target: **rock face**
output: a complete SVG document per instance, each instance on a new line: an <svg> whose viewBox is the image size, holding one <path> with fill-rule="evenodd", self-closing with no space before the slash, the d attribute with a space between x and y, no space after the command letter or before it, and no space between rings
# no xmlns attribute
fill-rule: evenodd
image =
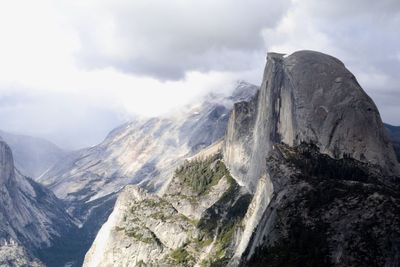
<svg viewBox="0 0 400 267"><path fill-rule="evenodd" d="M201 101L187 107L183 110L166 117L160 117L144 120L137 120L126 124L112 131L102 143L91 148L71 153L68 158L60 162L40 178L40 182L49 186L58 197L70 201L89 202L119 191L122 187L128 184L137 184L151 191L157 191L164 182L166 177L178 166L177 162L193 155L201 149L210 145L224 136L231 108L236 101L246 100L252 97L258 89L256 86L240 81L230 97L210 94Z"/></svg>
<svg viewBox="0 0 400 267"><path fill-rule="evenodd" d="M112 215L99 233L85 260L85 266L329 266L398 266L400 259L400 224L399 165L375 105L340 61L330 56L310 51L301 51L287 57L269 52L261 90L251 99L240 101L235 104L228 123L224 140L201 151L198 155L209 155L204 158L192 157L176 168L173 176L158 196L134 187L127 187L120 197ZM209 153L220 145L222 155Z"/></svg>
<svg viewBox="0 0 400 267"><path fill-rule="evenodd" d="M242 241L247 246L245 258L241 262L263 266L271 259L261 256L274 250L274 242L287 242L287 229L279 226L275 208L286 205L282 198L302 198L302 184L299 180L295 186L296 190L291 191L286 181L296 173L306 171L302 169L296 170L282 169L278 176L273 170L283 164L288 164L283 160L273 163L265 161L280 143L290 146L297 146L303 143L314 144L321 157L329 156L332 160L349 159L366 163L362 167L368 170L370 165L377 165L380 173L370 180L377 184L383 183L393 190L398 179L392 175L398 175L399 167L391 144L386 134L377 109L372 101L361 88L354 77L339 60L327 55L310 51L299 51L285 58L282 54L269 53L263 81L259 94L250 101L235 104L228 126L224 150L224 159L234 178L257 194L264 190L264 200L253 207L256 218L255 223L246 225ZM337 260L331 261L326 254L318 257L328 263L341 263L345 266L352 266L348 261L351 256L346 255L340 258L340 253L349 253L354 247L350 245L338 253ZM338 226L334 224L335 216L324 222L317 220L318 216L328 216L321 211L314 219L315 228L328 226L338 232ZM315 231L302 241L296 231L291 237L295 243L291 249L295 250L304 245L300 242L313 243ZM286 212L280 220L287 220L288 227L296 227L296 221L291 220L292 214ZM396 226L390 229L384 228L378 229L385 235L395 234L397 230ZM395 262L392 257L398 257L398 252L389 256L383 255L381 261ZM305 214L310 208L307 203L294 212ZM347 211L352 216L356 216L359 206L351 206ZM232 260L232 264L237 264L243 250L238 250ZM392 219L397 210L396 206L384 215ZM357 197L362 204L370 203L364 194ZM364 227L365 220L354 221L355 227ZM336 208L333 197L326 203L333 206L331 212ZM374 242L388 242L383 238L375 237ZM372 255L378 255L381 248L371 251ZM383 213L383 207L373 207L371 213L376 209ZM276 267L291 263L286 262L278 262ZM318 194L324 194L323 188L317 188ZM392 195L381 192L387 200ZM260 181L265 179L266 183L260 187ZM338 190L352 190L349 181L347 189ZM382 221L376 220L373 222L379 225ZM335 168L339 169L343 166L338 164ZM390 249L398 250L395 245ZM399 242L396 236L393 242ZM345 236L347 229L339 229L344 231ZM331 233L324 232L328 237ZM259 254L254 255L258 248ZM338 238L332 235L328 238ZM284 236L279 240L278 235ZM302 266L297 263L293 266ZM329 178L334 179L335 174Z"/></svg>
<svg viewBox="0 0 400 267"><path fill-rule="evenodd" d="M386 134L378 111L374 103L362 89L354 77L338 59L321 53L310 51L299 51L287 57L274 53L269 53L260 92L256 98L249 102L244 102L236 104L229 123L224 152L224 158L234 177L241 181L254 191L258 179L263 175L266 156L271 149L273 144L283 142L289 145L299 145L302 141L316 143L322 152L336 158L340 158L346 155L362 161L381 165L390 173L398 173L399 169L393 149Z"/></svg>
<svg viewBox="0 0 400 267"><path fill-rule="evenodd" d="M127 186L120 195L113 212L101 229L85 258L84 266L201 266L213 264L220 266L226 265L233 254L237 239L240 237L243 226L243 219L251 198L247 191L236 183L229 174L220 158L220 154L215 154L203 159L194 159L186 162L177 169L173 178L162 197L150 194L136 186Z"/></svg>
<svg viewBox="0 0 400 267"><path fill-rule="evenodd" d="M3 244L0 244L0 266L9 267L29 266L34 267L42 267L45 265L37 259L33 257L27 252L25 248L12 241L10 242L3 242Z"/></svg>
<svg viewBox="0 0 400 267"><path fill-rule="evenodd" d="M385 124L385 128L388 130L389 136L391 140L397 156L399 163L400 161L400 127L398 126L394 126L387 124Z"/></svg>
<svg viewBox="0 0 400 267"><path fill-rule="evenodd" d="M52 143L46 140L23 135L12 134L0 130L0 139L4 140L9 145L13 152L16 168L24 175L36 180L38 178L66 156L68 152L61 149Z"/></svg>
<svg viewBox="0 0 400 267"><path fill-rule="evenodd" d="M46 263L53 263L56 261L68 260L68 256L62 255L62 251L57 252L50 250L57 245L60 239L66 238L63 242L68 243L68 235L72 235L76 227L72 218L66 213L64 204L60 200L56 198L52 192L38 184L32 180L21 175L15 168L11 150L5 142L0 141L0 244L10 244L2 246L2 253L15 250L16 252L21 253L26 249L27 253L35 255L39 258L46 258Z"/></svg>
<svg viewBox="0 0 400 267"><path fill-rule="evenodd" d="M130 122L112 131L100 145L70 153L42 176L39 181L47 186L60 198L68 203L68 212L81 223L80 234L83 238L81 244L84 252L88 250L101 226L105 222L112 211L117 195L126 184L136 184L152 192L163 191L162 187L170 179L176 167L186 158L193 156L199 151L220 139L224 136L230 112L235 102L247 100L253 96L259 87L243 82L238 82L233 92L229 96L216 94L210 94L200 101L168 116Z"/></svg>
<svg viewBox="0 0 400 267"><path fill-rule="evenodd" d="M298 146L276 145L267 160L266 166L274 187L274 195L254 233L241 263L245 266L320 266L400 266L400 219L398 215L400 211L399 177L386 176L379 167L357 161L351 158L335 159L320 153L319 148L312 144L304 143Z"/></svg>

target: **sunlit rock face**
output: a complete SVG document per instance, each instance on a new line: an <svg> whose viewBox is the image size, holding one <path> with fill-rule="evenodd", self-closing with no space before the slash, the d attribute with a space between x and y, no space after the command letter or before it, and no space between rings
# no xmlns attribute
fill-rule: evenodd
<svg viewBox="0 0 400 267"><path fill-rule="evenodd" d="M175 169L185 159L192 156L217 141L221 140L224 136L230 112L235 102L250 99L260 88L242 81L237 83L232 93L228 94L222 94L212 93L179 111L160 117L148 119L137 119L129 123L122 125L110 132L103 142L90 148L70 152L54 166L40 177L39 181L53 191L55 195L66 203L69 214L79 221L81 241L79 246L83 254L88 250L101 226L112 212L117 196L127 184L136 184L152 192L163 192ZM82 254L74 258L83 261Z"/></svg>
<svg viewBox="0 0 400 267"><path fill-rule="evenodd" d="M218 154L213 154L205 158L195 158L178 168L162 196L151 194L136 186L127 186L119 196L113 212L98 234L91 248L85 256L84 266L209 266L213 264L224 266L228 264L242 235L244 226L246 222L245 215L252 197L245 188L240 186L233 180Z"/></svg>
<svg viewBox="0 0 400 267"><path fill-rule="evenodd" d="M360 86L355 78L338 59L318 52L308 51L300 51L286 57L276 53L269 53L260 92L252 101L235 104L228 126L224 155L227 165L232 171L233 176L248 186L250 190L254 191L258 180L264 173L265 158L274 144L282 142L291 145L297 145L303 142L311 142L317 144L321 152L336 158L340 158L346 155L362 161L381 165L389 173L399 172L395 154L384 129L378 110L373 102Z"/></svg>
<svg viewBox="0 0 400 267"><path fill-rule="evenodd" d="M400 207L398 165L393 148L387 137L377 109L372 101L361 88L354 77L338 59L317 52L299 51L287 57L269 52L262 85L253 98L237 100L230 115L224 140L202 150L196 155L203 155L203 160L196 161L196 156L190 155L183 164L174 165L171 172L160 171L160 176L171 177L157 196L136 187L127 187L120 196L113 213L100 231L85 260L85 266L135 266L139 265L174 266L306 266L393 266L399 258L399 236L400 222L396 216ZM220 162L224 167L224 176L214 180L213 170ZM218 151L219 158L210 158L210 151ZM366 234L368 225L374 226L371 235Z"/></svg>
<svg viewBox="0 0 400 267"><path fill-rule="evenodd" d="M232 94L228 96L224 95L211 94L201 99L196 103L167 116L143 120L136 120L121 126L113 130L102 143L94 147L71 153L68 158L60 162L40 178L40 182L49 186L58 197L71 201L79 201L90 202L112 193L118 192L122 187L128 184L137 184L151 191L157 191L164 184L166 175L174 170L180 161L195 154L224 136L230 111L235 102L251 98L259 88L246 82L238 82Z"/></svg>

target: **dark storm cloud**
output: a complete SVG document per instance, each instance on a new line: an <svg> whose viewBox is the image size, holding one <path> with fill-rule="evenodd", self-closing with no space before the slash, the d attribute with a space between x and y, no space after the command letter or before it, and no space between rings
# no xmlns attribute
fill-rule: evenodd
<svg viewBox="0 0 400 267"><path fill-rule="evenodd" d="M176 0L170 1L153 0L149 1L136 1L105 4L96 9L87 9L82 16L92 18L92 20L83 20L79 25L83 45L79 55L81 62L85 67L96 68L111 65L123 71L148 75L163 79L181 79L187 71L196 70L202 71L217 70L229 71L246 70L253 64L254 60L253 54L263 50L264 46L261 34L261 29L275 27L290 5L290 0L278 1L252 0L246 1L237 0L203 1L184 1ZM98 18L101 22L97 23Z"/></svg>
<svg viewBox="0 0 400 267"><path fill-rule="evenodd" d="M330 54L342 60L355 75L362 86L377 104L384 121L400 126L400 0L373 0L285 0L281 1L263 0L124 0L46 1L15 0L0 2L0 33L2 37L0 48L0 128L8 130L50 138L62 146L75 147L90 145L101 140L108 130L125 119L136 115L149 116L159 115L185 104L208 91L231 87L234 80L245 79L257 84L261 81L267 51L289 53L303 49L316 50Z"/></svg>

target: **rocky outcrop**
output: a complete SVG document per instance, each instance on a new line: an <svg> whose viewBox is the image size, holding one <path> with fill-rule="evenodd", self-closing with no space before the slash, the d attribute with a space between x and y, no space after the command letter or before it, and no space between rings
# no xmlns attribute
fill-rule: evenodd
<svg viewBox="0 0 400 267"><path fill-rule="evenodd" d="M34 257L27 252L25 248L21 246L17 243L12 240L8 242L3 241L0 245L0 266L9 267L18 267L22 266L39 267L44 267L44 264Z"/></svg>
<svg viewBox="0 0 400 267"><path fill-rule="evenodd" d="M218 154L214 154L206 158L197 158L187 162L177 169L173 178L162 197L148 193L136 186L127 186L120 195L113 212L106 223L99 232L94 243L85 258L84 266L207 266L211 264L226 265L233 254L242 233L244 216L250 201L251 196L231 178Z"/></svg>
<svg viewBox="0 0 400 267"><path fill-rule="evenodd" d="M285 58L282 54L269 53L260 92L251 102L236 103L229 122L224 153L224 158L234 177L248 186L250 190L254 192L259 178L265 173L264 168L266 155L271 151L273 144L282 142L291 145L299 145L302 141L316 143L322 152L335 158L341 158L346 155L364 162L369 162L383 166L388 173L398 173L399 169L394 152L385 131L378 111L374 103L362 89L355 78L338 59L321 53L310 51L299 51Z"/></svg>
<svg viewBox="0 0 400 267"><path fill-rule="evenodd" d="M303 143L299 146L275 145L267 161L266 167L274 186L274 194L253 235L242 261L242 266L313 266L398 266L400 259L400 220L398 216L400 209L400 199L398 177L387 176L379 166L366 163L350 158L335 159L321 153L316 145Z"/></svg>
<svg viewBox="0 0 400 267"><path fill-rule="evenodd" d="M165 185L170 180L175 169L186 158L193 156L224 136L230 111L234 102L241 101L251 98L259 87L243 82L238 82L234 91L229 95L209 94L197 102L167 116L148 119L138 119L117 128L110 133L102 143L93 147L70 153L52 168L40 177L39 181L47 186L60 198L68 203L68 212L80 221L81 228L80 235L84 237L81 245L86 252L96 236L98 230L111 213L117 196L123 187L128 184L136 184L152 192L163 191Z"/></svg>
<svg viewBox="0 0 400 267"><path fill-rule="evenodd" d="M15 248L16 252L28 251L28 253L36 256L48 264L70 260L73 255L64 255L63 249L65 246L58 244L62 238L65 245L71 245L68 241L75 237L74 233L77 229L72 218L66 213L64 203L57 199L52 192L32 180L21 175L15 168L11 150L7 144L0 140L0 244L7 244L1 248L3 254L6 251L11 251ZM59 251L51 250L58 245ZM71 253L78 247L69 248ZM22 250L18 247L25 248Z"/></svg>
<svg viewBox="0 0 400 267"><path fill-rule="evenodd" d="M242 243L232 260L233 265L237 263L245 246L248 259L252 256L256 248L265 244L264 239L276 240L272 231L276 225L276 213L272 206L281 195L285 195L289 189L282 185L291 174L282 172L280 177L270 171L266 160L275 146L282 143L291 146L296 146L304 142L315 144L320 152L335 159L349 158L370 164L377 164L382 170L382 175L386 178L398 173L399 167L391 144L386 134L376 106L359 85L354 77L339 60L330 56L311 51L299 51L287 57L281 54L269 53L260 92L250 101L235 104L228 126L224 149L224 159L233 176L241 184L248 187L251 192L263 192L264 201L253 205L255 219L253 223L248 223ZM253 233L263 228L263 235ZM297 192L293 192L293 197L297 197ZM264 185L260 185L260 181L265 181Z"/></svg>
<svg viewBox="0 0 400 267"><path fill-rule="evenodd" d="M222 155L210 153L217 145L205 149L197 155L208 155L204 158L190 157L176 168L172 178L158 196L128 187L119 200L114 214L103 227L86 257L85 266L152 266L312 266L397 266L399 261L400 223L397 215L400 209L399 184L399 166L375 105L340 61L330 56L310 51L301 51L287 57L281 54L269 53L261 90L251 99L237 102L231 113L222 147Z"/></svg>
<svg viewBox="0 0 400 267"><path fill-rule="evenodd" d="M192 156L204 148L219 140L224 136L230 111L234 102L251 98L257 90L256 86L240 81L231 96L210 94L199 102L189 106L180 111L168 116L130 122L112 131L102 143L96 146L69 154L68 158L60 162L40 178L40 182L50 187L59 198L74 202L89 202L117 192L127 184L137 184L151 191L157 191L171 175L175 168L186 158Z"/></svg>

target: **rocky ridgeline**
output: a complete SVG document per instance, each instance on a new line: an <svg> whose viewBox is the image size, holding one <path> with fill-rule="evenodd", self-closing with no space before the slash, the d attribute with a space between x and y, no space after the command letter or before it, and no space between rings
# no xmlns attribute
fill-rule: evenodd
<svg viewBox="0 0 400 267"><path fill-rule="evenodd" d="M113 213L100 231L85 260L85 266L249 266L322 266L396 266L399 261L399 195L398 180L399 166L376 107L359 85L355 78L338 59L317 52L299 51L287 57L269 52L261 89L252 99L236 103L230 116L220 156L209 156L200 160L193 157L175 170L173 178L169 180L162 195L155 196L135 187L128 186L120 196Z"/></svg>
<svg viewBox="0 0 400 267"><path fill-rule="evenodd" d="M360 86L355 78L338 59L321 53L310 51L299 51L285 58L282 54L269 53L260 92L252 101L237 103L234 107L228 126L224 156L227 165L235 178L248 186L250 190L254 191L258 180L265 172L265 159L274 144L282 142L291 145L298 145L302 142L311 142L317 144L321 152L336 158L340 158L346 155L358 160L382 165L390 173L399 173L399 168L394 151L382 123L378 110L373 102Z"/></svg>
<svg viewBox="0 0 400 267"><path fill-rule="evenodd" d="M4 142L0 140L0 235L0 249L1 253L0 264L4 258L10 266L14 259L15 266L24 266L20 264L24 258L28 262L36 263L40 261L33 259L38 257L46 264L53 265L57 262L62 261L73 261L76 253L80 253L76 235L77 227L74 220L67 213L63 202L56 198L52 192L29 178L23 176L14 166L13 156L10 147ZM64 253L66 247L68 247L69 254ZM7 253L11 254L6 257Z"/></svg>
<svg viewBox="0 0 400 267"><path fill-rule="evenodd" d="M148 193L136 186L128 186L119 197L113 212L107 222L100 231L91 249L86 256L84 266L203 266L207 266L211 264L226 265L234 253L234 248L243 228L244 218L251 196L233 180L222 161L220 154L215 154L203 159L194 159L186 162L176 170L174 177L162 197Z"/></svg>
<svg viewBox="0 0 400 267"><path fill-rule="evenodd" d="M313 144L303 143L293 148L283 144L276 145L267 160L267 169L274 187L274 194L253 235L240 264L244 266L277 266L398 266L399 262L400 219L398 215L400 210L399 177L387 176L380 166L366 163L350 158L335 159L320 152L318 147Z"/></svg>

